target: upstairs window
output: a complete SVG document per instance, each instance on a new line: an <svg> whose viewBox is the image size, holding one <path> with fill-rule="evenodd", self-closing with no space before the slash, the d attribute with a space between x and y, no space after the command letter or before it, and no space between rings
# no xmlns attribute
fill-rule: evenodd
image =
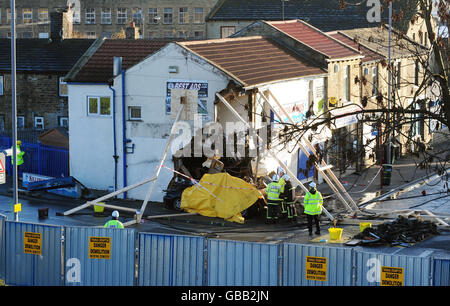
<svg viewBox="0 0 450 306"><path fill-rule="evenodd" d="M188 24L189 22L188 8L186 7L181 7L183 8L179 8L179 23L182 24Z"/></svg>
<svg viewBox="0 0 450 306"><path fill-rule="evenodd" d="M173 8L164 8L163 14L164 12L163 19L163 23L166 24L172 24L173 22Z"/></svg>
<svg viewBox="0 0 450 306"><path fill-rule="evenodd" d="M30 8L24 8L23 11L23 23L25 24L32 23L33 21L32 13L32 9Z"/></svg>
<svg viewBox="0 0 450 306"><path fill-rule="evenodd" d="M101 15L101 23L104 24L111 24L112 22L111 16L112 18L111 12L111 8L102 8Z"/></svg>
<svg viewBox="0 0 450 306"><path fill-rule="evenodd" d="M43 130L44 128L44 118L39 116L36 116L34 119L34 128L39 130Z"/></svg>
<svg viewBox="0 0 450 306"><path fill-rule="evenodd" d="M96 23L95 12L95 8L88 8L86 9L85 20L85 24L94 24Z"/></svg>
<svg viewBox="0 0 450 306"><path fill-rule="evenodd" d="M125 24L127 20L127 8L118 8L117 11L117 24Z"/></svg>
<svg viewBox="0 0 450 306"><path fill-rule="evenodd" d="M105 97L89 96L88 99L88 115L91 116L110 116L111 114L111 98L109 97Z"/></svg>
<svg viewBox="0 0 450 306"><path fill-rule="evenodd" d="M47 22L49 19L48 8L39 8L38 11L38 18L39 22Z"/></svg>
<svg viewBox="0 0 450 306"><path fill-rule="evenodd" d="M201 8L198 7L194 8L194 19L193 23L198 24L203 23L205 18L204 15L204 9L200 7Z"/></svg>
<svg viewBox="0 0 450 306"><path fill-rule="evenodd" d="M156 8L149 8L148 11L148 24L157 24L158 22L158 9Z"/></svg>

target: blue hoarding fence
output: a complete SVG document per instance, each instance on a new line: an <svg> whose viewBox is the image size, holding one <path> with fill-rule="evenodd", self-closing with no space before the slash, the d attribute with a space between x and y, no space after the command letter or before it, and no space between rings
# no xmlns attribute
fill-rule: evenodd
<svg viewBox="0 0 450 306"><path fill-rule="evenodd" d="M21 150L25 152L24 158L24 163L18 167L19 174L25 172L43 175L53 177L69 176L69 151L63 148L42 145L39 143L31 143L22 141ZM10 137L0 136L0 150L10 149L12 145L12 141ZM9 155L6 159L6 170L8 175L12 175L12 169L11 158Z"/></svg>
<svg viewBox="0 0 450 306"><path fill-rule="evenodd" d="M213 239L197 236L148 233L138 233L133 229L107 229L99 227L68 227L7 221L5 217L0 215L0 279L4 279L7 285L30 286L377 286L388 285L411 286L448 286L450 281L450 258L434 258L430 255L416 256L383 253L378 250L289 243L284 242L266 243Z"/></svg>

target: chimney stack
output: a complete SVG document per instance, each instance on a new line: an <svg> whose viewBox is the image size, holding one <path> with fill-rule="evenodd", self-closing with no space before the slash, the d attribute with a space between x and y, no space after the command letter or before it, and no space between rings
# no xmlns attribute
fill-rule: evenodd
<svg viewBox="0 0 450 306"><path fill-rule="evenodd" d="M58 10L50 13L50 38L52 42L59 42L63 40L63 39L72 38L73 26L73 11L70 9L62 11Z"/></svg>
<svg viewBox="0 0 450 306"><path fill-rule="evenodd" d="M131 22L130 24L125 30L126 39L139 39L140 37L139 32L139 28L136 27L134 22Z"/></svg>

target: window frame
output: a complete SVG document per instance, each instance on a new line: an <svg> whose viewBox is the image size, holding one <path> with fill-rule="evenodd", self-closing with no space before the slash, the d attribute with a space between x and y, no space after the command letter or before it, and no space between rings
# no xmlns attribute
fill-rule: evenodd
<svg viewBox="0 0 450 306"><path fill-rule="evenodd" d="M41 22L45 22L49 21L49 12L48 8L44 8L40 7L42 8L38 8L38 21Z"/></svg>
<svg viewBox="0 0 450 306"><path fill-rule="evenodd" d="M128 9L125 7L118 7L116 11L116 23L121 25L126 24L128 16ZM125 20L123 22L119 22L123 19Z"/></svg>
<svg viewBox="0 0 450 306"><path fill-rule="evenodd" d="M22 8L22 23L24 24L28 24L33 23L33 9L31 8ZM26 18L26 15L28 15L30 16ZM30 11L26 13L27 10L29 10Z"/></svg>
<svg viewBox="0 0 450 306"><path fill-rule="evenodd" d="M68 92L67 82L65 82L63 81L64 77L60 76L58 80L59 80L58 91L60 97L68 97ZM62 87L65 86L66 86L66 92L67 92L65 95L63 92Z"/></svg>
<svg viewBox="0 0 450 306"><path fill-rule="evenodd" d="M189 24L189 8L187 7L180 7L178 11L178 19L179 17L178 23L181 24ZM187 11L181 11L185 9Z"/></svg>
<svg viewBox="0 0 450 306"><path fill-rule="evenodd" d="M137 7L133 7L131 12L132 14L132 21L137 25L142 25L143 23L143 12L142 8Z"/></svg>
<svg viewBox="0 0 450 306"><path fill-rule="evenodd" d="M34 129L43 130L45 129L44 117L42 116L34 116ZM42 128L39 128L38 126L38 122L36 121L41 120Z"/></svg>
<svg viewBox="0 0 450 306"><path fill-rule="evenodd" d="M350 85L350 73L351 75L350 65L346 65L344 69L344 77L343 75L344 83L344 98L348 103L350 100L350 95L351 97L350 90L351 92Z"/></svg>
<svg viewBox="0 0 450 306"><path fill-rule="evenodd" d="M140 106L134 105L136 106L128 106L128 120L131 121L142 121L142 107ZM133 117L132 114L132 110L136 110L134 109L138 109L140 114L140 116L138 117Z"/></svg>
<svg viewBox="0 0 450 306"><path fill-rule="evenodd" d="M205 21L205 11L203 7L194 7L194 14L193 23L196 24L203 24ZM199 11L197 10L201 10L201 14Z"/></svg>
<svg viewBox="0 0 450 306"><path fill-rule="evenodd" d="M85 11L85 24L90 25L96 24L96 9L94 8L86 8Z"/></svg>
<svg viewBox="0 0 450 306"><path fill-rule="evenodd" d="M234 26L221 26L220 29L220 33L221 37L219 38L226 38L235 33L236 33L236 27ZM224 36L223 34L225 30L229 33L231 29L232 31L233 29L233 33L229 34L228 36Z"/></svg>
<svg viewBox="0 0 450 306"><path fill-rule="evenodd" d="M58 118L58 123L59 127L68 128L69 124L68 117L64 116L62 116ZM64 120L66 123L66 125L63 124Z"/></svg>
<svg viewBox="0 0 450 306"><path fill-rule="evenodd" d="M173 8L163 8L163 24L173 24L173 16L174 12ZM168 22L169 20L169 16L170 18L170 22ZM167 13L166 11L167 9ZM170 13L169 11L170 9Z"/></svg>
<svg viewBox="0 0 450 306"><path fill-rule="evenodd" d="M103 7L101 9L101 24L112 24L112 10L111 8ZM108 9L109 11L109 12L107 11ZM108 16L109 14L109 18ZM109 19L109 23L108 21Z"/></svg>
<svg viewBox="0 0 450 306"><path fill-rule="evenodd" d="M87 98L87 116L92 117L90 116L97 117L111 117L111 96L104 96L88 95ZM109 100L109 113L107 114L102 114L101 111L101 99L103 99L104 98L108 98ZM91 99L96 99L97 101L97 105L96 107L97 109L95 113L94 112L90 112L90 103Z"/></svg>
<svg viewBox="0 0 450 306"><path fill-rule="evenodd" d="M372 96L377 96L379 91L379 79L378 70L378 66L374 66L373 68L372 66Z"/></svg>
<svg viewBox="0 0 450 306"><path fill-rule="evenodd" d="M17 118L17 127L20 131L21 130L25 129L25 116L21 115L18 115ZM20 122L21 120L22 124L20 126Z"/></svg>
<svg viewBox="0 0 450 306"><path fill-rule="evenodd" d="M4 75L0 75L0 96L3 96L4 94Z"/></svg>
<svg viewBox="0 0 450 306"><path fill-rule="evenodd" d="M148 19L147 23L150 24L158 24L159 21L158 16L158 8L152 7L150 8L148 8L147 13Z"/></svg>

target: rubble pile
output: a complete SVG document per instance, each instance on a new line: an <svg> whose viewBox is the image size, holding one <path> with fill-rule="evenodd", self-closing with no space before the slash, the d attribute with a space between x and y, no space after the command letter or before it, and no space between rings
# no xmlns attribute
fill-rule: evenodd
<svg viewBox="0 0 450 306"><path fill-rule="evenodd" d="M398 245L405 246L410 246L410 244L422 241L427 238L434 235L439 235L436 224L430 221L425 221L417 217L409 217L399 216L393 221L384 223L379 225L374 228L367 228L353 238L357 239L361 239L361 244L365 245L380 244L389 244L392 246Z"/></svg>

